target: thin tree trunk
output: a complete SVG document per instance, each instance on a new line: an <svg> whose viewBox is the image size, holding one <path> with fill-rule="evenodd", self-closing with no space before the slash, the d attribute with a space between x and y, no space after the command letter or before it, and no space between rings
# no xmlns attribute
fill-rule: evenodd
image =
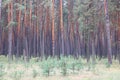
<svg viewBox="0 0 120 80"><path fill-rule="evenodd" d="M95 54L96 56L95 51L95 41L93 37L91 42L92 44L92 61L94 65L95 63ZM94 33L93 32L93 34L94 34Z"/></svg>
<svg viewBox="0 0 120 80"><path fill-rule="evenodd" d="M62 47L62 53L64 56L64 32L63 29L64 31L63 26L63 11L62 7L63 9L62 4L63 3L62 0L60 0L60 22L61 34Z"/></svg>
<svg viewBox="0 0 120 80"><path fill-rule="evenodd" d="M1 10L2 6L1 3L2 5L2 0L0 0L0 21L1 19Z"/></svg>
<svg viewBox="0 0 120 80"><path fill-rule="evenodd" d="M26 6L26 0L24 0L25 9L24 12L25 12L24 15L24 22L23 35L23 41L24 47L23 52L25 61L28 61L29 57L28 59L28 46L27 33L29 33L25 31L28 31L25 29L29 29L27 27L27 14L26 9L27 11Z"/></svg>
<svg viewBox="0 0 120 80"><path fill-rule="evenodd" d="M2 15L1 10L2 6L1 3L2 5L2 0L0 0L0 55L2 52L2 28L1 23L2 25L1 20L2 20L1 17L1 13Z"/></svg>
<svg viewBox="0 0 120 80"><path fill-rule="evenodd" d="M8 57L10 61L12 58L12 26L11 22L13 22L13 0L11 0L10 4L8 4L8 10L9 8L8 17L8 24L11 24L7 27L9 27L8 30L8 46L9 44L8 49Z"/></svg>
<svg viewBox="0 0 120 80"><path fill-rule="evenodd" d="M17 32L17 56L16 54L17 58L19 56L20 48L19 50L20 46L20 34L21 22L21 17L22 11L20 10L18 10L18 19ZM20 4L22 4L22 0L20 0Z"/></svg>
<svg viewBox="0 0 120 80"><path fill-rule="evenodd" d="M52 0L52 55L55 56L55 33L54 26L55 22L54 24L54 17L55 19L54 14L54 0Z"/></svg>

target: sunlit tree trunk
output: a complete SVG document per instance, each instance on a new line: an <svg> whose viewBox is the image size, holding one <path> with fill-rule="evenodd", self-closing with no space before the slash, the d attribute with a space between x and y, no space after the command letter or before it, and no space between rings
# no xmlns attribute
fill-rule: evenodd
<svg viewBox="0 0 120 80"><path fill-rule="evenodd" d="M112 63L112 50L111 43L110 30L110 22L108 8L108 0L104 0L104 5L105 19L106 23L105 27L107 38L107 42L108 52L107 50L108 57L108 61L111 65Z"/></svg>
<svg viewBox="0 0 120 80"><path fill-rule="evenodd" d="M62 5L63 1L61 0L60 1L60 22L61 34L61 38L62 44L61 42L62 46L61 45L62 49L61 47L62 52L61 52L64 56L64 33L63 29L64 31L63 24L63 6L62 8L63 4Z"/></svg>
<svg viewBox="0 0 120 80"><path fill-rule="evenodd" d="M55 32L54 28L55 30L54 25L55 25L54 20L55 16L54 18L54 0L52 0L52 55L55 56Z"/></svg>
<svg viewBox="0 0 120 80"><path fill-rule="evenodd" d="M18 16L17 21L18 21L17 28L17 52L16 56L18 57L19 56L20 48L20 37L21 33L20 35L21 23L21 17L22 11L20 10L19 9L17 14L18 14L17 18ZM20 0L19 3L20 4L22 4L22 0Z"/></svg>

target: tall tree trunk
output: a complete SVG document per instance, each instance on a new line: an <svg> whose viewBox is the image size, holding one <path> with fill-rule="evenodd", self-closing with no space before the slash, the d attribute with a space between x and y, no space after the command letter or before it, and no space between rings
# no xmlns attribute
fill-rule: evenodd
<svg viewBox="0 0 120 80"><path fill-rule="evenodd" d="M10 61L12 58L12 29L13 15L13 0L11 0L11 1L8 5L8 12L9 10L8 15L8 46L9 44L8 49L8 57Z"/></svg>
<svg viewBox="0 0 120 80"><path fill-rule="evenodd" d="M1 19L1 10L2 6L1 3L2 5L2 0L0 0L0 21Z"/></svg>
<svg viewBox="0 0 120 80"><path fill-rule="evenodd" d="M20 10L18 10L18 18L17 22L18 20L17 31L17 52L16 56L18 57L19 56L20 48L20 34L21 22L21 17L22 11ZM22 4L22 0L20 0L20 4Z"/></svg>
<svg viewBox="0 0 120 80"><path fill-rule="evenodd" d="M64 56L64 32L63 29L64 31L63 26L63 11L62 7L63 9L62 5L63 1L61 0L60 1L60 22L61 34L62 47L62 53Z"/></svg>
<svg viewBox="0 0 120 80"><path fill-rule="evenodd" d="M54 14L54 0L52 0L52 55L55 56L55 36L54 23L54 17L55 19Z"/></svg>
<svg viewBox="0 0 120 80"><path fill-rule="evenodd" d="M2 52L2 28L1 23L2 25L1 20L2 22L1 15L2 14L1 11L2 6L1 3L2 5L2 0L0 0L0 55Z"/></svg>
<svg viewBox="0 0 120 80"><path fill-rule="evenodd" d="M27 26L27 20L28 22L27 18L27 14L26 10L27 12L26 4L26 0L24 0L24 4L25 8L24 13L24 22L23 35L23 43L24 47L23 50L24 60L27 61L28 61L28 46L27 33L28 33L26 29L28 29Z"/></svg>
<svg viewBox="0 0 120 80"><path fill-rule="evenodd" d="M112 51L111 47L112 49L111 44L110 31L110 22L108 8L108 0L104 0L104 6L105 16L106 24L105 28L107 37L107 44L108 52L107 50L108 60L109 64L112 64Z"/></svg>
<svg viewBox="0 0 120 80"><path fill-rule="evenodd" d="M39 54L39 18L37 18L36 25L36 34L37 38L36 40L36 44L37 50L36 48L37 57L41 56ZM40 9L39 11L39 6L37 6L37 14L36 12L36 16L40 17L39 16L39 13ZM39 3L39 1L36 1L36 4L38 5Z"/></svg>
<svg viewBox="0 0 120 80"><path fill-rule="evenodd" d="M29 0L29 6L30 4L29 13L29 22L28 33L27 37L28 35L28 50L29 58L30 58L32 54L32 49L33 51L32 46L32 39L33 35L32 28L33 30L32 26L33 28L32 15L32 2L33 4L32 0Z"/></svg>

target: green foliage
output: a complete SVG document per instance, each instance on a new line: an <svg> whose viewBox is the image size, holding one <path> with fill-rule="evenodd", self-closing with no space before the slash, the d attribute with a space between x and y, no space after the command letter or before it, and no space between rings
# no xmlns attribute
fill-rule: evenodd
<svg viewBox="0 0 120 80"><path fill-rule="evenodd" d="M60 65L62 75L65 76L67 75L67 69L68 65L67 62L67 58L62 56L61 57L59 63L59 67Z"/></svg>
<svg viewBox="0 0 120 80"><path fill-rule="evenodd" d="M96 66L96 64L91 61L90 61L86 64L88 64L88 72L90 70L94 71Z"/></svg>
<svg viewBox="0 0 120 80"><path fill-rule="evenodd" d="M2 55L0 55L0 62L8 62L8 58L6 56Z"/></svg>
<svg viewBox="0 0 120 80"><path fill-rule="evenodd" d="M33 74L32 72L33 78L36 78L38 74L37 70L33 69Z"/></svg>
<svg viewBox="0 0 120 80"><path fill-rule="evenodd" d="M69 73L71 76L71 72L75 74L78 73L76 74L80 73L81 75L83 71L84 74L83 75L87 74L87 72L95 76L98 75L103 76L104 78L105 80L107 79L114 80L120 79L119 78L119 73L115 74L116 73L108 74L110 72L107 72L104 74L109 75L116 75L116 76L107 78L105 77L103 75L103 74L105 71L101 69L101 63L102 65L102 69L103 67L106 71L107 69L103 66L106 66L108 69L107 64L108 66L108 62L107 59L102 59L102 61L96 60L96 65L92 60L91 58L89 63L85 63L87 62L82 58L76 59L75 58L71 56L67 57L61 56L60 59L55 58L51 57L46 58L48 59L43 59L40 61L39 61L35 58L31 58L30 61L26 63L28 67L26 72L28 72L29 70L29 72L34 79L38 79L39 77L39 75L43 74L44 76L48 76L52 75L53 70L56 71L56 74L59 75L60 71L63 76L67 76ZM27 69L23 67L24 65L19 64L14 61L10 64L9 70L6 72L4 71L6 70L5 66L9 64L8 63L0 62L0 80L4 80L4 78L8 75L10 75L11 79L14 80L22 80L26 75L27 74L28 76L28 73L26 73L22 70L26 69L25 70ZM97 80L96 78L88 78L88 80L90 79L91 80ZM86 71L86 70L89 66L89 71ZM13 70L12 74L11 72L9 73L8 71L12 71L10 70ZM21 66L21 68L18 68L18 66ZM112 70L113 69L113 65L112 68L109 70ZM119 65L117 67L119 70ZM32 67L30 66L33 65ZM115 64L114 67L116 66ZM42 69L42 73L41 71ZM84 72L85 70L85 74ZM101 79L97 79L99 80ZM100 64L97 64L98 63Z"/></svg>
<svg viewBox="0 0 120 80"><path fill-rule="evenodd" d="M103 63L104 64L106 68L110 68L111 66L111 64L109 64L108 59L104 59L104 57L101 61L101 63Z"/></svg>
<svg viewBox="0 0 120 80"><path fill-rule="evenodd" d="M37 18L37 16L36 15L32 15L32 20L38 19Z"/></svg>
<svg viewBox="0 0 120 80"><path fill-rule="evenodd" d="M16 23L18 22L12 21L10 21L7 26L8 27L12 27L18 24Z"/></svg>
<svg viewBox="0 0 120 80"><path fill-rule="evenodd" d="M81 69L83 69L83 65L81 61L81 59L76 59L73 57L72 56L66 57L61 56L60 60L59 61L59 66L61 70L62 75L65 76L70 72L72 71L72 73L76 73Z"/></svg>
<svg viewBox="0 0 120 80"><path fill-rule="evenodd" d="M69 67L72 71L73 74L75 71L76 65L76 61L73 57L69 57L68 60L68 69Z"/></svg>
<svg viewBox="0 0 120 80"><path fill-rule="evenodd" d="M84 64L80 61L82 60L78 60L77 62L76 60L76 70L78 71L84 68Z"/></svg>
<svg viewBox="0 0 120 80"><path fill-rule="evenodd" d="M25 62L24 65L25 68L28 69L30 65L30 64Z"/></svg>
<svg viewBox="0 0 120 80"><path fill-rule="evenodd" d="M25 8L25 6L18 3L13 4L17 7L17 10L24 10Z"/></svg>
<svg viewBox="0 0 120 80"><path fill-rule="evenodd" d="M43 74L43 75L48 76L49 76L51 71L53 70L54 66L54 59L53 59L49 57L48 58L47 60L43 60L41 66Z"/></svg>
<svg viewBox="0 0 120 80"><path fill-rule="evenodd" d="M111 64L107 61L105 61L105 64L106 68L110 68L111 66Z"/></svg>
<svg viewBox="0 0 120 80"><path fill-rule="evenodd" d="M0 78L2 78L5 74L5 70L4 72L5 68L3 63L0 63Z"/></svg>
<svg viewBox="0 0 120 80"><path fill-rule="evenodd" d="M83 65L81 61L81 59L75 59L74 57L70 56L67 58L67 68L70 70L72 70L72 73L76 73L80 70L83 69Z"/></svg>
<svg viewBox="0 0 120 80"><path fill-rule="evenodd" d="M32 58L30 59L30 63L34 64L35 63L39 61L39 58L35 57L37 58Z"/></svg>
<svg viewBox="0 0 120 80"><path fill-rule="evenodd" d="M11 75L11 77L15 80L21 80L22 76L24 73L24 71L14 71Z"/></svg>
<svg viewBox="0 0 120 80"><path fill-rule="evenodd" d="M61 62L61 72L63 76L66 76L67 74L67 64L65 62Z"/></svg>
<svg viewBox="0 0 120 80"><path fill-rule="evenodd" d="M39 5L43 5L46 9L48 7L52 7L52 1L48 0L43 0L45 1L41 1L43 2Z"/></svg>
<svg viewBox="0 0 120 80"><path fill-rule="evenodd" d="M2 5L2 7L6 7L11 1L12 0L3 0Z"/></svg>

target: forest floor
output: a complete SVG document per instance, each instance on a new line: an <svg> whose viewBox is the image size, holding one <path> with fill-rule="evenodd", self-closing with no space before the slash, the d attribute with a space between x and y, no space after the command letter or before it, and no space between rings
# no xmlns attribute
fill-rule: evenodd
<svg viewBox="0 0 120 80"><path fill-rule="evenodd" d="M100 60L96 60L96 64L93 65L93 64L88 63L84 60L81 61L82 64L78 67L82 67L79 69L78 70L75 66L74 72L70 65L62 68L60 68L60 65L58 65L58 66L54 64L56 67L48 67L52 64L48 62L52 62L54 63L56 62L51 60L47 61L37 61L36 63L35 59L32 60L28 63L25 62L21 60L17 61L15 61L15 60L9 63L6 59L0 57L0 80L120 80L120 66L118 62L119 61L114 60L112 65L111 66L106 63L107 59L103 59L99 61ZM69 62L69 60L70 59L65 59L68 60L67 62ZM57 64L60 64L60 63L57 62ZM48 73L49 75L46 74Z"/></svg>

